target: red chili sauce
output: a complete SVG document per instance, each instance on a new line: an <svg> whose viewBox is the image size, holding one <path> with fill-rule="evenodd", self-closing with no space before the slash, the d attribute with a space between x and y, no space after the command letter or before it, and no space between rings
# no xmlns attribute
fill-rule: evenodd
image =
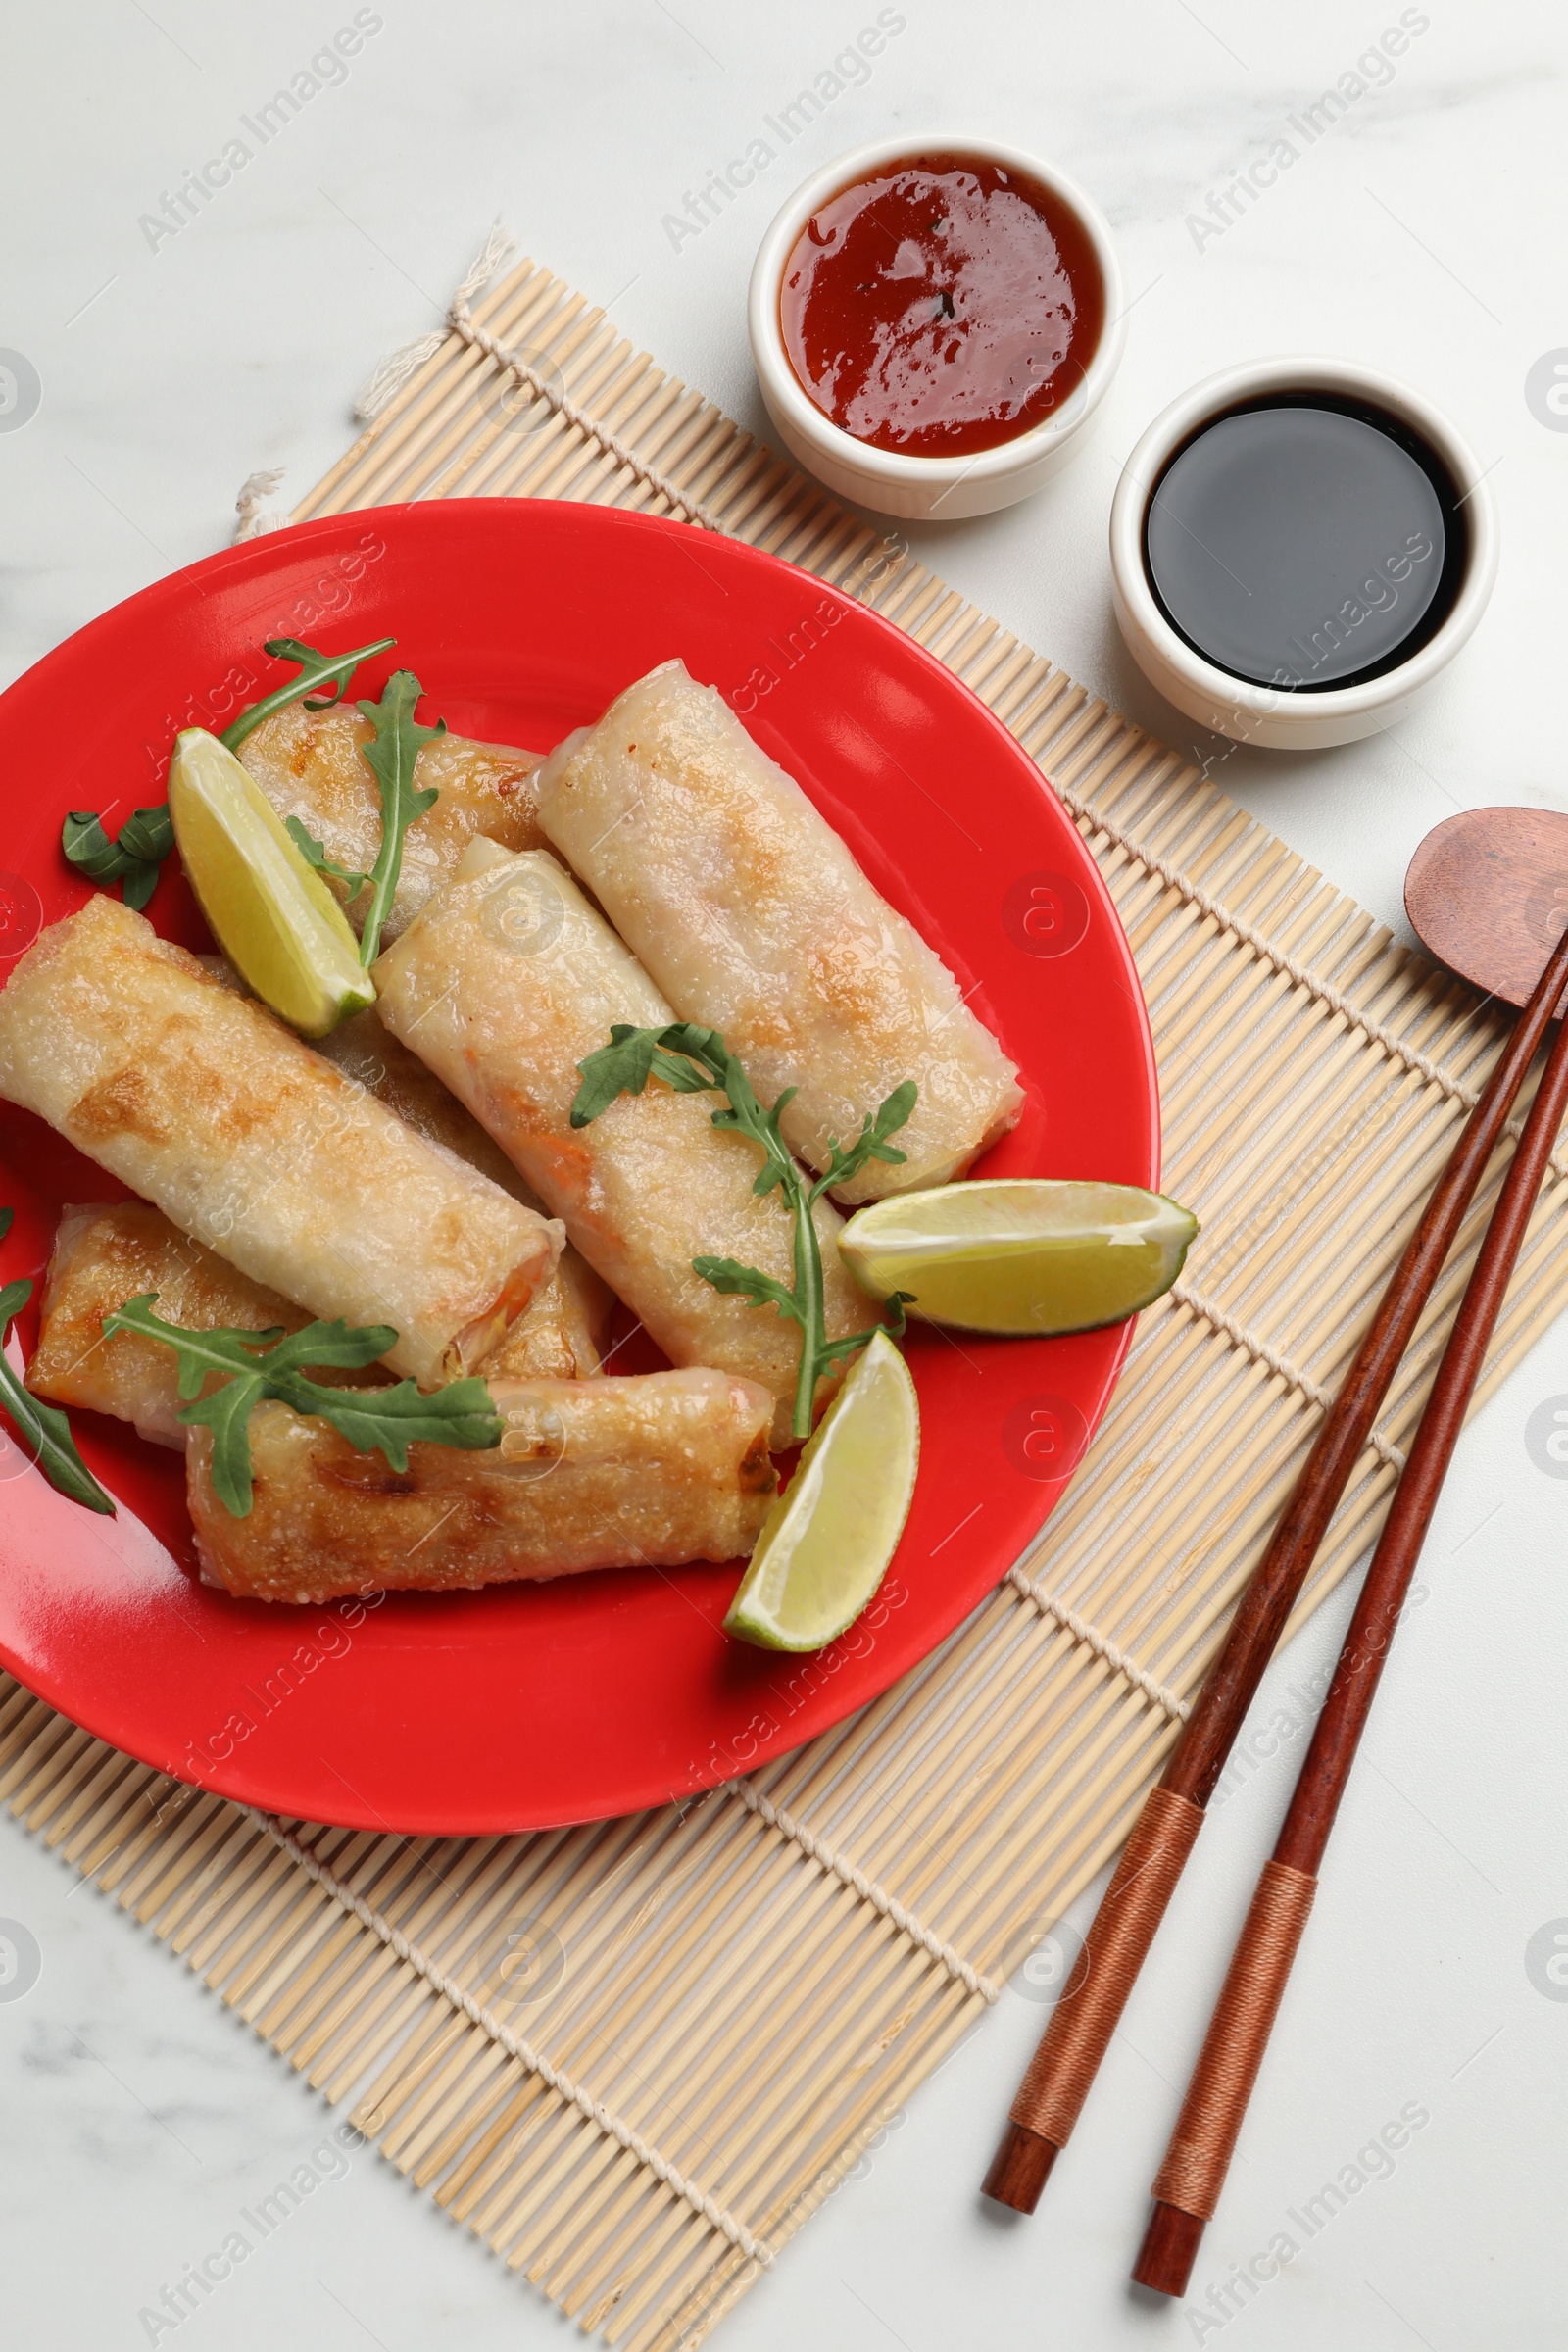
<svg viewBox="0 0 1568 2352"><path fill-rule="evenodd" d="M970 454L1011 440L1044 419L1078 388L1102 331L1104 292L1094 249L1077 216L1039 183L994 163L955 153L913 156L839 192L809 218L786 263L780 298L781 332L795 373L813 404L839 428L880 449L927 457Z"/></svg>

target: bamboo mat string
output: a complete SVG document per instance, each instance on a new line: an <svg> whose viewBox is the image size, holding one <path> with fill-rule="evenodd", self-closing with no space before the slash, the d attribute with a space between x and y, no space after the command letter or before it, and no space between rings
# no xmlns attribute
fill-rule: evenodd
<svg viewBox="0 0 1568 2352"><path fill-rule="evenodd" d="M645 2139L441 1969L404 1932L347 1885L276 1817L245 1804L235 1809L248 1817L324 1891L386 1944L393 1954L518 2062L625 2150L746 2256L767 2268L775 2260L771 2248L754 2236L744 2223L692 2182Z"/></svg>
<svg viewBox="0 0 1568 2352"><path fill-rule="evenodd" d="M235 500L236 525L232 535L236 544L288 525L290 518L286 512L272 505L287 469L280 466L257 469L247 476Z"/></svg>
<svg viewBox="0 0 1568 2352"><path fill-rule="evenodd" d="M1156 855L1070 790L1056 782L1054 790L1075 819L1124 852L1236 940L1259 956L1389 1054L1469 1109L1478 1099L1478 1090L1456 1080L1443 1065L1371 1017L1354 1000L1235 913L1189 875Z"/></svg>
<svg viewBox="0 0 1568 2352"><path fill-rule="evenodd" d="M517 352L510 349L476 322L469 304L518 249L498 220L460 285L447 311L448 329L464 343L478 350L550 407L564 422L582 432L647 487L663 497L672 513L705 529L723 533L724 525L619 436L573 401L559 382L554 382ZM445 335L437 331L407 346L381 364L356 399L355 414L364 422L375 420L423 365L440 349Z"/></svg>
<svg viewBox="0 0 1568 2352"><path fill-rule="evenodd" d="M799 1846L809 1858L821 1864L945 1968L970 1993L993 2005L1000 1997L1003 1985L976 1970L972 1964L857 1866L764 1795L746 1778L722 1785L722 1792L736 1795L753 1812ZM1124 1670L1135 1680L1137 1671L1129 1665Z"/></svg>
<svg viewBox="0 0 1568 2352"><path fill-rule="evenodd" d="M1141 1691L1173 1720L1186 1721L1192 1712L1191 1704L1142 1667L1089 1620L1055 1596L1042 1590L1022 1566L1014 1565L1005 1580L1026 1598L1066 1629L1077 1640Z"/></svg>
<svg viewBox="0 0 1568 2352"><path fill-rule="evenodd" d="M1179 1279L1167 1294L1174 1302L1185 1306L1326 1413L1333 1401L1332 1393L1292 1362L1289 1357ZM1368 1434L1367 1445L1387 1466L1402 1472L1406 1458L1403 1451L1375 1428Z"/></svg>

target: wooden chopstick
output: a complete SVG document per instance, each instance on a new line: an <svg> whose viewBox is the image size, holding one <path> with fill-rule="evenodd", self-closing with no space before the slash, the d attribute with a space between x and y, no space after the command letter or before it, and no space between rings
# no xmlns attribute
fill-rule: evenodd
<svg viewBox="0 0 1568 2352"><path fill-rule="evenodd" d="M1166 2295L1184 2294L1204 2227L1215 2207L1313 1897L1318 1872L1438 1498L1568 1102L1568 1020L1560 1028L1482 1244L1339 1656L1332 1682L1270 1861L1264 1867L1153 2190L1156 2200L1133 2278Z"/></svg>
<svg viewBox="0 0 1568 2352"><path fill-rule="evenodd" d="M1010 2111L1008 2126L984 2182L984 2194L1025 2213L1034 2211L1053 2163L1069 2136L1200 1829L1210 1796L1351 1473L1568 980L1567 931L1559 940L1455 1144L1306 1460L1161 1779L1146 1801L1085 1941L1085 1975L1074 1999L1057 2003Z"/></svg>

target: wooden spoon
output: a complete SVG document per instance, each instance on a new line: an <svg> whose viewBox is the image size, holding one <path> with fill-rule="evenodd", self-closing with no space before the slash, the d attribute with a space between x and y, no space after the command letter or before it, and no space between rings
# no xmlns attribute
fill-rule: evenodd
<svg viewBox="0 0 1568 2352"><path fill-rule="evenodd" d="M1543 808L1499 807L1463 812L1441 823L1420 843L1406 874L1403 899L1411 925L1432 955L1484 992L1521 1008L1528 1001L1568 920L1568 813ZM1567 991L1556 1008L1560 1016L1568 1003Z"/></svg>

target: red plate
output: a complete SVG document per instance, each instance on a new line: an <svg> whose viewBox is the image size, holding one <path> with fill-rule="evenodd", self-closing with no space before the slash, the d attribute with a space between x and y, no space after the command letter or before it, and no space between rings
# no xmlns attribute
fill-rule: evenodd
<svg viewBox="0 0 1568 2352"><path fill-rule="evenodd" d="M57 847L66 810L97 807L117 828L133 807L158 801L175 728L226 724L241 704L293 673L261 653L264 638L289 634L335 649L389 633L455 730L545 750L658 662L678 653L806 788L890 901L918 924L1025 1073L1028 1109L984 1172L1157 1182L1159 1110L1148 1021L1128 946L1090 854L1026 755L973 695L901 631L781 561L685 526L576 505L499 501L425 503L318 521L219 555L146 590L79 632L0 699L8 874L0 875L0 970L85 894ZM876 1696L955 1628L1018 1557L1062 1491L1107 1401L1129 1340L1126 1328L1057 1340L995 1342L915 1330L907 1350L922 1403L923 1458L910 1522L879 1598L852 1632L817 1657L782 1658L728 1641L719 1630L735 1569L599 1573L457 1596L416 1595L301 1610L233 1600L199 1584L178 1461L107 1418L74 1416L82 1454L121 1502L113 1521L65 1501L8 1438L0 1454L0 1658L25 1685L90 1731L163 1770L282 1813L363 1828L479 1834L593 1819L678 1798L790 1749ZM61 1202L119 1197L122 1190L29 1116L0 1103L1 1197L18 1209L0 1276L41 1275ZM159 931L198 948L210 944L172 858L148 910ZM392 662L383 657L357 687L377 692Z"/></svg>

